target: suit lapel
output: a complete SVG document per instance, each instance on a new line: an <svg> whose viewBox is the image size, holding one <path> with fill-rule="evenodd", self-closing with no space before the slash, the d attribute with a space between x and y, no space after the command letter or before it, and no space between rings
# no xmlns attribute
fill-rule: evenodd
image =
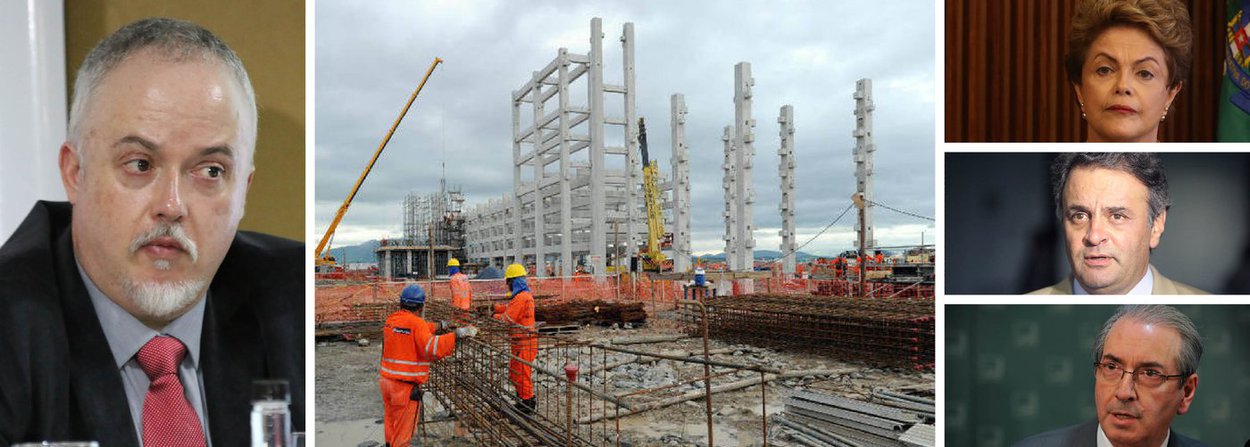
<svg viewBox="0 0 1250 447"><path fill-rule="evenodd" d="M74 409L81 420L70 419L71 432L90 437L101 445L139 445L120 373L74 261L70 232L66 231L57 242L58 259L57 272L60 294L68 338L73 341L69 344L71 371L70 383Z"/></svg>
<svg viewBox="0 0 1250 447"><path fill-rule="evenodd" d="M1160 274L1160 273L1152 264L1148 267L1151 269L1153 277L1152 292L1153 295L1175 295L1180 293L1174 282Z"/></svg>
<svg viewBox="0 0 1250 447"><path fill-rule="evenodd" d="M1097 447L1097 438L1098 422L1096 419L1080 426L1073 432L1073 438L1069 440L1072 447Z"/></svg>
<svg viewBox="0 0 1250 447"><path fill-rule="evenodd" d="M250 440L249 422L251 381L265 377L264 346L254 312L245 312L252 297L250 289L242 285L247 282L235 279L241 272L227 271L229 262L223 262L222 268L215 277L209 293L201 340L201 369L204 382L209 428L214 445L248 445Z"/></svg>

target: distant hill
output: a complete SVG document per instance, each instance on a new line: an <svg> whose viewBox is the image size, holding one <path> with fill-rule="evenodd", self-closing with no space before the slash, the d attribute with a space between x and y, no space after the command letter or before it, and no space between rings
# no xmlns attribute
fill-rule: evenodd
<svg viewBox="0 0 1250 447"><path fill-rule="evenodd" d="M376 240L371 240L357 245L339 247L335 247L330 250L330 255L336 258L336 262L340 264L351 263L368 263L377 261L375 251L380 245L380 241Z"/></svg>

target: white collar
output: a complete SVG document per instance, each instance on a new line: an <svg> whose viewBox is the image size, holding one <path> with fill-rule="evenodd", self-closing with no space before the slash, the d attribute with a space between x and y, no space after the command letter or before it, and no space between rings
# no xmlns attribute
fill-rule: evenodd
<svg viewBox="0 0 1250 447"><path fill-rule="evenodd" d="M1113 447L1113 445L1110 441L1101 427L1101 425L1099 422L1097 432L1097 447ZM1164 439L1160 447L1166 447L1170 439L1170 428L1167 435Z"/></svg>
<svg viewBox="0 0 1250 447"><path fill-rule="evenodd" d="M1148 295L1152 294L1153 288L1153 268L1148 265L1144 275L1140 281L1129 291L1124 295ZM1081 285L1073 275L1072 282L1074 295L1090 295Z"/></svg>

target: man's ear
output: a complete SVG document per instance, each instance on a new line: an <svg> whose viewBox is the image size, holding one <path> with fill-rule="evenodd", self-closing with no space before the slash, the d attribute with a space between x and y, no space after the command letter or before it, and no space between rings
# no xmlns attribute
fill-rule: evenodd
<svg viewBox="0 0 1250 447"><path fill-rule="evenodd" d="M81 160L81 153L67 141L61 147L59 153L59 168L64 189L69 202L72 204L76 203L76 197L80 184L82 171Z"/></svg>
<svg viewBox="0 0 1250 447"><path fill-rule="evenodd" d="M1160 241L1165 228L1167 210L1163 210L1154 220L1150 232L1150 248L1152 249L1156 248Z"/></svg>
<svg viewBox="0 0 1250 447"><path fill-rule="evenodd" d="M1182 389L1183 397L1177 410L1177 415L1182 415L1186 413L1196 393L1196 390L1198 386L1198 374L1194 373L1185 379L1182 385Z"/></svg>

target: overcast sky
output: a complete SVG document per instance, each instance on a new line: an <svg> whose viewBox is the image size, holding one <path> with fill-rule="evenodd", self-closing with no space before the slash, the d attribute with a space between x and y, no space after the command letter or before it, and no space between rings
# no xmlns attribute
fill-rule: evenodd
<svg viewBox="0 0 1250 447"><path fill-rule="evenodd" d="M809 240L848 206L855 187L852 162L855 81L865 77L873 79L875 106L875 201L933 218L934 214L934 2L927 1L830 2L722 1L689 2L429 1L368 3L320 0L316 4L316 190L316 240L320 237L406 101L436 55L444 59L401 124L337 230L334 247L401 235L402 198L409 192L430 193L439 188L440 164L445 160L448 185L460 185L466 196L466 209L509 192L513 186L510 95L566 47L571 53L588 54L591 18L603 18L606 83L622 83L620 37L624 22L635 23L637 113L648 120L648 146L666 178L670 176L670 95L684 93L688 109L686 132L691 161L693 250L699 254L723 251L722 132L734 120L734 64L750 61L754 77L756 249L779 249L778 111L782 105L794 105L797 170L796 219L799 245ZM876 208L877 240L883 245L915 244L934 240L934 223ZM853 246L853 211L802 251L832 255Z"/></svg>

